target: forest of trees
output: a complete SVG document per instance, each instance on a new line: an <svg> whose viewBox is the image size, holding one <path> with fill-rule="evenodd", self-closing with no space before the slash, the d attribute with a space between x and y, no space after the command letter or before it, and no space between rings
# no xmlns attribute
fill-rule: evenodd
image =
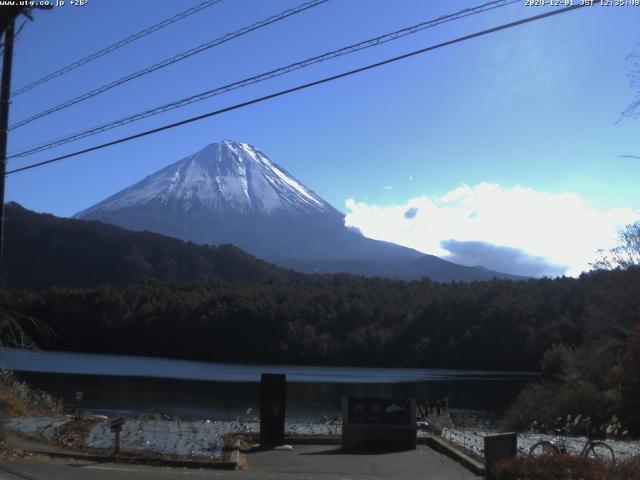
<svg viewBox="0 0 640 480"><path fill-rule="evenodd" d="M525 387L506 415L505 422L508 429L549 431L554 428L562 428L572 433L583 433L577 418L591 417L597 432L602 435L640 435L640 316L637 276L640 266L640 221L625 227L619 233L619 244L615 247L602 253L593 266L598 270L590 274L599 286L595 297L587 296L587 333L581 343L557 342L545 351L541 360L542 380Z"/></svg>
<svg viewBox="0 0 640 480"><path fill-rule="evenodd" d="M12 289L1 298L5 310L45 322L54 332L42 346L60 350L177 357L211 361L280 362L382 366L453 367L538 371L544 353L557 343L567 346L593 345L600 349L618 350L635 324L640 322L640 269L599 271L574 278L543 279L518 282L503 280L473 283L439 284L428 280L409 282L344 276L278 283L205 282L182 284L148 281L125 286L105 286L89 289L55 288L40 292Z"/></svg>
<svg viewBox="0 0 640 480"><path fill-rule="evenodd" d="M445 368L539 371L542 366L543 381L527 386L507 417L510 427L528 429L534 419L551 428L555 419L568 414L590 415L604 426L614 414L624 419L625 428L640 433L638 388L637 369L640 359L640 333L631 335L640 318L640 267L596 271L573 278L440 284L427 280L411 282L339 276L277 283L253 283L222 281L183 284L149 281L123 286L105 286L88 289L54 288L43 291L11 290L2 295L0 308L13 316L41 321L53 332L42 336L39 329L26 330L43 348L54 350L170 357L209 361Z"/></svg>

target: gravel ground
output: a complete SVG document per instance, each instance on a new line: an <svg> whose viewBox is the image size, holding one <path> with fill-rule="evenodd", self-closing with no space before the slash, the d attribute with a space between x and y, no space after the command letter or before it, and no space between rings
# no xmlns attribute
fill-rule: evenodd
<svg viewBox="0 0 640 480"><path fill-rule="evenodd" d="M48 441L52 441L56 430L71 419L68 417L14 417L10 418L7 418L3 423L7 429L16 431Z"/></svg>
<svg viewBox="0 0 640 480"><path fill-rule="evenodd" d="M195 458L219 458L222 452L223 442L222 436L229 431L220 422L163 420L127 419L124 424L120 435L122 451L142 453L156 453L183 456ZM103 449L113 448L114 442L114 435L110 430L109 421L104 421L95 425L89 432L85 440L85 446L90 448Z"/></svg>
<svg viewBox="0 0 640 480"><path fill-rule="evenodd" d="M484 436L497 433L493 431L478 431L450 429L447 428L443 430L442 437L447 439L483 457L484 440ZM614 451L617 458L624 458L640 455L640 441L627 441L607 439L606 442ZM530 447L540 440L556 441L556 436L528 433L518 434L517 444L519 454L528 454ZM586 442L586 437L563 437L569 453L580 453Z"/></svg>
<svg viewBox="0 0 640 480"><path fill-rule="evenodd" d="M174 419L167 420L148 418L127 418L121 432L121 451L132 453L154 453L166 455L175 455L201 459L205 458L212 459L221 457L224 443L223 436L232 433L259 433L259 421L243 422L225 422L205 420L197 421L182 421ZM56 430L68 422L73 421L72 417L45 418L31 418L14 417L5 420L4 424L7 429L23 433L49 442L54 440ZM110 449L114 447L114 435L110 430L108 419L102 419L90 428L84 440L84 447L95 449ZM313 435L341 435L341 425L305 423L285 423L286 434Z"/></svg>
<svg viewBox="0 0 640 480"><path fill-rule="evenodd" d="M188 457L213 459L221 457L224 443L223 436L232 433L259 433L259 421L224 422L207 420L189 421L140 417L126 419L121 435L121 449L125 452L136 453L153 453ZM29 418L15 417L6 419L4 423L6 428L49 441L54 441L56 430L72 420L72 417L39 417ZM445 428L441 436L483 457L484 437L496 432L489 430L465 430ZM90 428L84 440L84 447L98 449L111 449L114 445L114 434L110 431L108 419L102 419ZM310 435L341 435L341 424L334 424L287 422L284 427L287 434ZM640 456L640 441L607 440L618 458ZM520 454L527 454L530 447L539 440L556 440L554 436L535 434L518 434L518 449ZM564 437L569 452L579 453L587 440L583 437ZM419 430L418 435L422 436L426 433Z"/></svg>

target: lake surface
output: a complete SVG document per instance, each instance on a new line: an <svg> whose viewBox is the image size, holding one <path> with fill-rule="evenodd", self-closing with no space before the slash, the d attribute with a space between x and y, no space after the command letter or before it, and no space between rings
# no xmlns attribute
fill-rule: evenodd
<svg viewBox="0 0 640 480"><path fill-rule="evenodd" d="M507 407L526 383L538 377L532 373L464 370L377 368L276 365L248 365L200 362L158 358L2 349L0 353L0 367L15 370L20 378L72 404L76 390L84 393L84 406L96 413L112 413L166 415L171 417L228 420L239 418L249 420L256 418L259 411L259 382L261 373L283 373L287 375L287 418L293 421L318 422L339 413L341 396L413 397L420 403L447 397L451 408L461 416L478 417L469 411L487 412L479 415L492 419Z"/></svg>

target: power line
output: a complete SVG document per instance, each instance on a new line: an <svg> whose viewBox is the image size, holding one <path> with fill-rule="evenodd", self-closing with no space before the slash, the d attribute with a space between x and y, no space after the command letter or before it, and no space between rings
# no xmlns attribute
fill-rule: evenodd
<svg viewBox="0 0 640 480"><path fill-rule="evenodd" d="M14 36L13 40L14 40L15 43L17 41L20 34L23 30L28 20L24 20L21 25L18 29ZM0 45L0 52L4 52L4 50L5 42L3 41Z"/></svg>
<svg viewBox="0 0 640 480"><path fill-rule="evenodd" d="M8 158L18 158L27 156L47 150L100 133L152 116L197 102L218 95L286 74L305 67L392 41L438 25L512 4L522 0L494 0L484 4L466 9L430 20L386 34L313 57L251 77L216 88L132 115L47 142L12 153Z"/></svg>
<svg viewBox="0 0 640 480"><path fill-rule="evenodd" d="M353 75L441 48L517 26L575 10L590 5L589 4L574 5L511 22L477 32L388 59L362 67L294 87L217 110L125 137L47 160L35 163L8 171L6 175L12 174L46 165L86 153L98 150L177 127L265 101Z"/></svg>
<svg viewBox="0 0 640 480"><path fill-rule="evenodd" d="M106 55L123 47L128 44L140 39L157 31L203 10L218 3L223 0L208 0L199 4L143 30L104 48L77 61L59 69L16 90L12 92L12 96L17 96L53 79L58 77L92 61Z"/></svg>
<svg viewBox="0 0 640 480"><path fill-rule="evenodd" d="M36 120L106 92L118 86L151 73L162 68L169 66L186 59L192 56L241 36L317 6L330 1L328 0L312 0L292 8L243 28L181 53L138 71L120 78L116 80L41 112L24 119L10 126L10 130L19 128Z"/></svg>
<svg viewBox="0 0 640 480"><path fill-rule="evenodd" d="M21 25L18 29L15 35L14 40L17 40L20 34L23 30L27 22L27 20L23 20L22 24Z"/></svg>

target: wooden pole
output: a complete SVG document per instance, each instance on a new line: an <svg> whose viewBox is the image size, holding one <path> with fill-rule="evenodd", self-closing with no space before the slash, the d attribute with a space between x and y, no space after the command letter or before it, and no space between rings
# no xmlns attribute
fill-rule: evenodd
<svg viewBox="0 0 640 480"><path fill-rule="evenodd" d="M12 65L15 21L13 21L8 27L5 32L2 77L0 87L0 290L4 289L5 284L4 263L4 217L5 175L6 169L9 117Z"/></svg>

